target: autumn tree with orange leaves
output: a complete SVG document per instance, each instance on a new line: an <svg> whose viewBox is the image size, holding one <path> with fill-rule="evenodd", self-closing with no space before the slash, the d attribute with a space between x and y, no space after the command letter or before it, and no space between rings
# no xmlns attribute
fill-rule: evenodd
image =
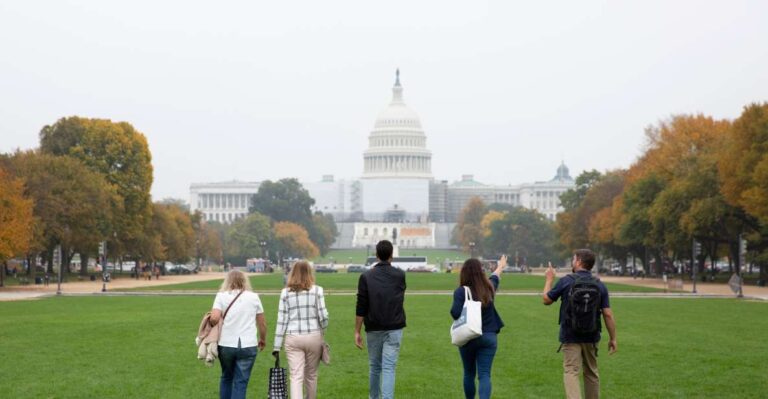
<svg viewBox="0 0 768 399"><path fill-rule="evenodd" d="M4 170L0 168L0 287L4 286L5 273L8 259L25 254L29 248L32 238L33 216L33 204L32 200L24 196L24 186L22 180L14 177Z"/></svg>

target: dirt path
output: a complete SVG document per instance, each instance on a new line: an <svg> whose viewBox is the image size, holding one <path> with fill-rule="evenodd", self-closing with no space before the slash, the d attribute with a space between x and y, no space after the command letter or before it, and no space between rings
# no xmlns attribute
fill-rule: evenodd
<svg viewBox="0 0 768 399"><path fill-rule="evenodd" d="M113 280L106 285L107 291L132 288L158 286L172 284L211 280L222 279L225 273L217 272L201 272L201 273L186 275L173 275L161 276L159 280L154 279L150 280L138 279L140 280L124 277ZM43 285L36 285L16 286L0 288L0 301L8 300L33 299L51 294L55 294L57 290L57 283L51 282L47 287ZM95 293L100 293L102 290L102 281L70 281L61 285L62 293L76 293L80 294Z"/></svg>

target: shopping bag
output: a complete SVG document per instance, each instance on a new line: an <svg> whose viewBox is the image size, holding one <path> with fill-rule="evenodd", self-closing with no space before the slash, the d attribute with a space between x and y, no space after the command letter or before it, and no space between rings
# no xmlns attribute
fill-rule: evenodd
<svg viewBox="0 0 768 399"><path fill-rule="evenodd" d="M457 346L463 346L469 341L482 335L482 302L473 300L470 287L464 286L465 294L465 300L461 315L458 319L453 322L450 330L452 343Z"/></svg>
<svg viewBox="0 0 768 399"><path fill-rule="evenodd" d="M275 367L269 370L268 399L288 399L287 376L287 372L285 368L280 367L279 353L275 357Z"/></svg>

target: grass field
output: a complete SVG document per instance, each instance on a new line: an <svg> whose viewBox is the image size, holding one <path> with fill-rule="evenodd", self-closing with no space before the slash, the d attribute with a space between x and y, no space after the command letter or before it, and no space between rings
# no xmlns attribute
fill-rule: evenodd
<svg viewBox="0 0 768 399"><path fill-rule="evenodd" d="M357 264L364 264L368 254L375 257L375 249L371 248L371 250L361 249L349 249L331 250L324 256L311 259L317 263L329 263L332 259L335 263L344 264L350 263ZM427 256L429 264L437 264L446 259L459 260L465 260L470 255L458 250L434 249L400 249L400 256Z"/></svg>
<svg viewBox="0 0 768 399"><path fill-rule="evenodd" d="M446 291L456 289L458 282L458 274L438 273L408 273L406 279L408 291ZM502 282L500 287L501 291L518 291L525 292L542 290L544 283L544 277L524 274L511 273L502 275ZM316 273L317 283L327 290L356 290L360 273ZM217 290L221 284L222 280L211 280L162 286L147 287L133 290L144 291ZM283 288L283 275L279 273L254 276L249 279L255 292L279 290ZM606 285L610 292L657 292L661 290L653 288L607 283Z"/></svg>
<svg viewBox="0 0 768 399"><path fill-rule="evenodd" d="M201 314L211 307L213 297L173 297L68 297L4 303L0 307L2 350L0 396L10 398L216 398L220 368L207 368L195 358L194 338ZM599 357L603 398L761 398L768 392L768 367L763 336L768 326L768 303L718 299L638 299L616 298L611 302L618 322L619 352L609 357L603 342ZM506 325L499 337L499 348L493 368L494 398L562 398L561 356L557 351L557 307L543 307L535 297L498 297L497 307ZM457 349L451 345L448 337L450 296L444 295L407 296L406 301L408 326L405 330L397 377L396 392L398 398L462 398L461 367ZM364 398L367 393L367 355L353 347L354 296L333 294L327 298L332 323L326 337L332 347L333 358L331 366L321 366L319 386L320 398ZM265 397L271 357L266 350L258 356L249 388L249 397ZM268 346L272 341L278 297L266 294L263 299L269 326Z"/></svg>

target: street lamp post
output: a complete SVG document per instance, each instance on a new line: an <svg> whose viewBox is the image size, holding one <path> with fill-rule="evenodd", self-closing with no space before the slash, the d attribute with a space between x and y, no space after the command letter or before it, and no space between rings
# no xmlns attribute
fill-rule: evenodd
<svg viewBox="0 0 768 399"><path fill-rule="evenodd" d="M102 280L103 284L102 288L102 292L107 292L106 288L107 272L107 250L106 245L107 247L107 241L102 241L103 249L100 254L102 258Z"/></svg>
<svg viewBox="0 0 768 399"><path fill-rule="evenodd" d="M470 252L471 258L473 258L475 257L474 252L475 244L476 246L475 242L469 242Z"/></svg>

